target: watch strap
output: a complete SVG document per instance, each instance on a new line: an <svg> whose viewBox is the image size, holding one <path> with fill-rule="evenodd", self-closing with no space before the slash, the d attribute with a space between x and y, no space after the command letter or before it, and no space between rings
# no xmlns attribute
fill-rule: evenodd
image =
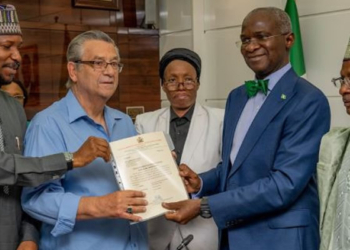
<svg viewBox="0 0 350 250"><path fill-rule="evenodd" d="M73 153L69 152L65 152L63 153L66 161L67 167L67 169L68 171L73 169Z"/></svg>
<svg viewBox="0 0 350 250"><path fill-rule="evenodd" d="M209 205L208 200L208 198L207 197L203 197L201 200L200 205L200 216L207 219L211 218L212 216Z"/></svg>

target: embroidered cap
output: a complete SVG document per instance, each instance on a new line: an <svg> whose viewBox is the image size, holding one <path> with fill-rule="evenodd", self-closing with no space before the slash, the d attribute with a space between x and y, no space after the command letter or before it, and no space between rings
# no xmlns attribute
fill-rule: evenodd
<svg viewBox="0 0 350 250"><path fill-rule="evenodd" d="M350 60L350 38L345 52L345 53L343 61L347 61Z"/></svg>
<svg viewBox="0 0 350 250"><path fill-rule="evenodd" d="M20 27L18 18L15 7L12 5L6 4L8 5L0 5L0 35L22 35L22 33Z"/></svg>

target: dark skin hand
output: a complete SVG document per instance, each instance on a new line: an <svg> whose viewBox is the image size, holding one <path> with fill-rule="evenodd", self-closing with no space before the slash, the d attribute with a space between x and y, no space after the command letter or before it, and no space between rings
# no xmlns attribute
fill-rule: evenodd
<svg viewBox="0 0 350 250"><path fill-rule="evenodd" d="M73 153L73 167L76 168L85 166L90 163L94 160L99 157L103 158L106 163L110 160L111 151L109 145L109 144L106 140L99 138L91 136L92 137L89 137L77 151Z"/></svg>
<svg viewBox="0 0 350 250"><path fill-rule="evenodd" d="M171 211L167 212L165 215L166 219L182 224L187 224L191 220L199 215L200 209L200 199L192 199L171 203L162 203L163 207ZM183 180L188 193L196 193L200 190L201 186L201 181L198 175L193 171L185 164L181 164L179 167L179 173Z"/></svg>
<svg viewBox="0 0 350 250"><path fill-rule="evenodd" d="M193 219L199 215L200 211L200 199L189 199L191 200L187 200L171 203L162 203L162 206L170 211L165 214L165 218L183 225L186 224Z"/></svg>
<svg viewBox="0 0 350 250"><path fill-rule="evenodd" d="M182 178L185 185L186 189L188 193L196 193L200 190L201 186L201 181L198 175L191 169L185 164L181 164L179 167L179 173Z"/></svg>

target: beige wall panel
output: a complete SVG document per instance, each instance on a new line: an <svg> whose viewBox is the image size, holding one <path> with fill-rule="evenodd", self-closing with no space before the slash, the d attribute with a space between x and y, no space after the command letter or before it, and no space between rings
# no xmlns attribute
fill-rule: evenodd
<svg viewBox="0 0 350 250"><path fill-rule="evenodd" d="M160 34L168 33L185 30L192 29L192 1L188 0L158 0L159 12L159 26Z"/></svg>
<svg viewBox="0 0 350 250"><path fill-rule="evenodd" d="M188 31L172 33L170 34L161 35L160 38L160 42L159 47L160 57L164 55L167 51L173 48L180 47L191 49L193 48L192 41L192 32L193 31L189 30Z"/></svg>
<svg viewBox="0 0 350 250"><path fill-rule="evenodd" d="M226 99L222 100L208 100L210 99L206 100L201 104L207 105L206 106L218 108L225 109L226 101Z"/></svg>
<svg viewBox="0 0 350 250"><path fill-rule="evenodd" d="M225 29L206 32L205 37L205 45L206 49L203 61L203 70L202 87L205 91L206 95L205 99L215 100L216 99L226 99L229 93L232 89L241 85L246 80L253 79L255 74L247 67L243 58L240 52L240 49L236 47L235 43L239 38L240 28L231 28L229 29Z"/></svg>
<svg viewBox="0 0 350 250"><path fill-rule="evenodd" d="M301 26L304 49L304 54L306 66L307 76L310 81L318 87L328 96L338 96L338 91L331 83L331 78L339 76L339 74L343 58L350 33L343 31L349 30L348 25L350 22L350 11L342 12L312 16L301 18Z"/></svg>
<svg viewBox="0 0 350 250"><path fill-rule="evenodd" d="M316 14L324 13L329 12L340 11L348 9L350 9L350 1L348 0L296 0L296 3L298 7L298 11L300 16ZM287 0L283 0L285 4L286 1Z"/></svg>
<svg viewBox="0 0 350 250"><path fill-rule="evenodd" d="M242 22L244 17L253 9L259 7L273 6L281 8L285 8L282 4L282 0L204 0L204 22L205 30L210 30L220 28L229 27L240 26Z"/></svg>

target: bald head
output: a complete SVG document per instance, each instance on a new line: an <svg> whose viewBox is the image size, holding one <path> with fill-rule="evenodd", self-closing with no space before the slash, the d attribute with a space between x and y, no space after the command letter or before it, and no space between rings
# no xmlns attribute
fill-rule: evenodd
<svg viewBox="0 0 350 250"><path fill-rule="evenodd" d="M292 31L291 21L290 18L286 12L278 8L272 7L266 7L262 8L257 8L253 10L244 18L242 26L244 26L251 17L257 14L269 16L271 19L275 21L275 24L277 29L281 34L285 34L293 32Z"/></svg>

